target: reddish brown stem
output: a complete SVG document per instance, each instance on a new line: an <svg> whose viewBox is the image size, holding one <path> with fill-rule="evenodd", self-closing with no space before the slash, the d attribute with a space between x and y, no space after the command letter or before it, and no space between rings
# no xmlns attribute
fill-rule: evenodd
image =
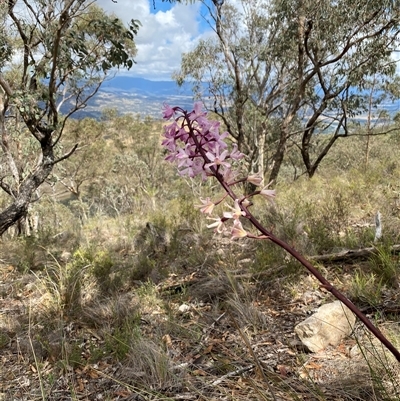
<svg viewBox="0 0 400 401"><path fill-rule="evenodd" d="M320 281L323 287L331 293L335 297L348 307L363 323L378 340L393 354L396 359L400 362L400 353L396 348L383 334L349 299L333 286L329 281L325 279L319 271L306 259L298 252L292 248L285 242L276 237L271 234L268 234L271 241L284 249L303 265L304 267ZM250 220L254 225L253 215Z"/></svg>
<svg viewBox="0 0 400 401"><path fill-rule="evenodd" d="M262 226L259 222L249 211L244 205L240 205L241 209L245 212L248 219L262 234L268 237L268 239L279 246L284 249L298 261L321 283L323 287L344 304L357 316L374 336L393 354L396 359L400 362L400 353L396 348L383 334L352 302L329 282L306 258L284 241L276 237Z"/></svg>
<svg viewBox="0 0 400 401"><path fill-rule="evenodd" d="M396 359L400 362L400 354L398 350L368 318L343 294L330 283L306 258L284 241L276 237L262 226L259 222L244 205L240 205L241 209L245 212L248 219L257 229L271 241L287 251L291 255L299 262L321 283L323 287L344 304L358 317L372 334L393 354Z"/></svg>
<svg viewBox="0 0 400 401"><path fill-rule="evenodd" d="M282 248L291 255L299 262L321 283L323 287L344 304L358 317L372 334L393 354L396 359L400 362L400 353L396 348L370 320L344 295L329 282L310 262L297 251L284 241L276 237L263 226L241 202L239 202L240 207L245 213L247 218L257 230L261 233L268 239ZM211 166L212 173L219 182L229 196L234 200L238 199L230 184L226 183L223 177L219 172L217 167ZM206 163L210 162L204 152L198 141L187 113L184 111L184 118L188 124L189 131L199 151Z"/></svg>

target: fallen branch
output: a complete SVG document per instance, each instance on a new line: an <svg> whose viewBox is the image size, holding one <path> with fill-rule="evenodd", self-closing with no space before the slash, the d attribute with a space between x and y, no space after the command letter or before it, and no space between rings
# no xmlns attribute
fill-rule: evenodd
<svg viewBox="0 0 400 401"><path fill-rule="evenodd" d="M240 375L245 372L247 372L253 370L255 367L254 363L253 365L246 366L230 372L224 375L218 379L212 382L211 384L214 386L221 384L225 379L235 376Z"/></svg>
<svg viewBox="0 0 400 401"><path fill-rule="evenodd" d="M350 261L356 259L364 259L372 256L376 253L377 247L368 247L356 250L344 250L340 252L336 253L322 255L310 256L309 259L315 262L331 262L346 261ZM390 249L391 253L395 254L400 252L400 245L393 245Z"/></svg>

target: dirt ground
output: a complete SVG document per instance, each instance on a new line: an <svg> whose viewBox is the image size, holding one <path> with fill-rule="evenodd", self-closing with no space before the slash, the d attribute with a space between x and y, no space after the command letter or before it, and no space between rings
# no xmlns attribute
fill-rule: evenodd
<svg viewBox="0 0 400 401"><path fill-rule="evenodd" d="M352 335L338 345L314 354L306 351L294 333L294 326L311 314L323 303L333 299L331 295L321 289L311 276L300 275L288 286L282 278L265 279L265 275L248 272L198 268L179 275L171 274L153 286L152 301L145 303L138 298L140 283L130 289L92 303L88 302L82 311L70 313L54 305L54 296L49 289L43 290L43 275L39 273L20 273L12 265L2 265L0 271L0 401L66 400L378 400L399 398L398 389L393 388L399 377L399 369L359 323ZM133 347L131 339L110 341L111 325L119 312L122 323L129 316L136 316L134 328L136 341ZM399 329L396 315L386 316L381 314L376 321L387 334ZM374 365L372 376L366 360L385 358L385 369ZM331 277L343 289L346 276L345 271L340 277L334 272ZM357 346L364 343L362 353Z"/></svg>

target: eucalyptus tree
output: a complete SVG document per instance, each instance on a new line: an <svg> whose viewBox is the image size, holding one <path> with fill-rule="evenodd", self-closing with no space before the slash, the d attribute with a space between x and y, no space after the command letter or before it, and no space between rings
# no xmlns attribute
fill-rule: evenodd
<svg viewBox="0 0 400 401"><path fill-rule="evenodd" d="M215 34L200 41L194 50L183 55L180 70L174 75L178 82L191 81L196 96L204 100L205 105L222 118L233 140L237 142L240 150L249 155L249 170L269 171L270 180L276 180L289 148L297 149L301 156L304 172L312 176L337 139L351 135L348 121L368 109L368 98L362 91L370 78L379 74L380 79L388 83L394 79L396 67L390 53L398 46L399 36L400 9L386 0L359 0L352 2L345 0L214 0L203 3L208 10L207 18Z"/></svg>
<svg viewBox="0 0 400 401"><path fill-rule="evenodd" d="M138 21L133 20L127 28L119 19L112 15L108 15L92 1L80 0L14 0L0 3L0 133L1 137L0 188L9 196L0 214L0 235L26 216L30 203L35 200L37 190L49 175L55 165L71 156L77 145L64 150L62 138L66 121L77 111L85 107L90 99L95 96L104 79L120 67L131 69L134 62L133 58L136 52L134 39L139 27Z"/></svg>

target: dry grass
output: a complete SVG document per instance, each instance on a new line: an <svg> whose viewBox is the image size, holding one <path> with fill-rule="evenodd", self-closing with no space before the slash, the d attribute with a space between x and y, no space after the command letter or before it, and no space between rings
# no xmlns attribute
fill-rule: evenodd
<svg viewBox="0 0 400 401"><path fill-rule="evenodd" d="M83 217L76 204L48 200L34 206L44 222L36 236L27 238L2 237L0 256L0 353L3 379L0 385L0 400L201 400L399 400L399 365L360 327L338 347L331 347L316 355L306 353L294 335L293 327L322 303L331 299L305 271L281 250L266 242L237 241L221 238L205 228L206 221L194 207L198 197L219 192L216 188L196 182L186 184L162 163L160 152L154 165L143 144L137 150L138 159L127 161L141 166L142 178L128 168L120 189L112 172L103 177L104 188L112 189L118 202L99 196L98 182L85 185L80 204L86 211ZM370 166L359 166L359 154L363 148L359 138L349 138L338 144L319 173L312 180L282 181L278 184L277 208L269 210L262 202L255 201L254 213L279 236L308 256L373 245L375 213L379 210L383 217L384 237L372 258L347 264L321 265L320 269L335 285L368 311L379 327L399 346L398 314L385 312L385 305L398 306L398 258L390 252L390 245L399 242L400 168L394 148L394 138L373 138ZM164 177L156 191L150 184L141 188L140 180L150 173L150 165L158 170L151 172L156 177ZM108 140L105 147L127 153L128 141L117 146Z"/></svg>

